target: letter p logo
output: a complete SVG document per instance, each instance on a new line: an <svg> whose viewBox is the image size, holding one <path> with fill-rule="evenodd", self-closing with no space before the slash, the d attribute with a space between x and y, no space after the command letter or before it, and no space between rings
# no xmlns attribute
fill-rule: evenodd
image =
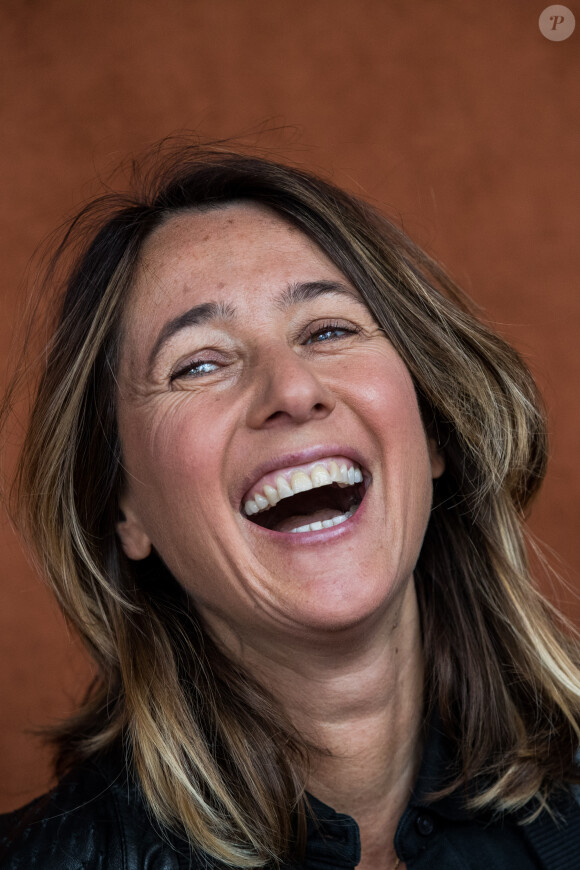
<svg viewBox="0 0 580 870"><path fill-rule="evenodd" d="M552 41L562 41L568 38L573 32L575 28L575 19L574 15L570 9L562 5L552 5L543 10L539 18L539 28L543 36Z"/></svg>

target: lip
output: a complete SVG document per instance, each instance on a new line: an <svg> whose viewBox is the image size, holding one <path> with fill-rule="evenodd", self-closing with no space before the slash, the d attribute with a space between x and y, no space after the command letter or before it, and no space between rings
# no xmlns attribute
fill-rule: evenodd
<svg viewBox="0 0 580 870"><path fill-rule="evenodd" d="M234 496L234 506L240 511L242 498L259 479L269 473L276 470L309 463L330 456L343 456L354 462L361 467L365 480L369 475L369 468L359 451L347 446L336 444L326 444L315 446L299 451L277 455L255 467L252 471L247 474L236 489ZM319 533L313 532L304 534L314 535ZM340 525L332 528L340 529Z"/></svg>
<svg viewBox="0 0 580 870"><path fill-rule="evenodd" d="M301 548L305 546L313 546L333 541L356 532L359 523L363 520L367 505L368 487L366 487L362 501L353 516L346 521L336 526L326 529L315 531L297 533L289 532L280 532L260 526L248 520L247 527L251 534L262 536L273 543L281 544L286 548Z"/></svg>

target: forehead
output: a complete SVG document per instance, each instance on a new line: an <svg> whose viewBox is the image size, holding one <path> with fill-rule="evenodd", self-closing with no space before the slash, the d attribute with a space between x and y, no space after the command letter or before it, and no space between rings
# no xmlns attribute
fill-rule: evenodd
<svg viewBox="0 0 580 870"><path fill-rule="evenodd" d="M236 203L222 207L199 211L187 211L171 217L151 234L144 245L134 286L135 296L161 298L164 304L180 305L183 297L198 293L215 295L215 291L241 291L251 286L261 286L262 292L271 281L272 291L283 280L300 280L313 270L322 269L331 277L344 277L327 257L302 231L267 208L251 203Z"/></svg>

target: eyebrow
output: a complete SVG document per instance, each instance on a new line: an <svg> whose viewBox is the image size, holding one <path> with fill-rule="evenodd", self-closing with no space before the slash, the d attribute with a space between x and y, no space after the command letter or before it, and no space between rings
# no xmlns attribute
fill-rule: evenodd
<svg viewBox="0 0 580 870"><path fill-rule="evenodd" d="M237 309L229 303L210 301L193 307L165 323L161 329L149 355L147 371L151 372L158 356L165 344L176 334L185 329L221 320L231 321L237 317ZM275 302L275 307L283 312L294 306L317 298L322 295L331 294L347 295L356 302L363 303L348 286L338 281L321 280L308 282L295 282L288 285L281 293Z"/></svg>

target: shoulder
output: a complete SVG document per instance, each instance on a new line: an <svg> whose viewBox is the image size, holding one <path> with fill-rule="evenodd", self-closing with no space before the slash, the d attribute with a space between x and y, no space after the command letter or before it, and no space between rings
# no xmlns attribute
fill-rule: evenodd
<svg viewBox="0 0 580 870"><path fill-rule="evenodd" d="M195 870L208 865L181 851L169 832L163 832L151 821L137 787L130 777L125 766L116 759L104 758L86 764L69 774L50 792L15 812L0 817L0 870L118 870Z"/></svg>

